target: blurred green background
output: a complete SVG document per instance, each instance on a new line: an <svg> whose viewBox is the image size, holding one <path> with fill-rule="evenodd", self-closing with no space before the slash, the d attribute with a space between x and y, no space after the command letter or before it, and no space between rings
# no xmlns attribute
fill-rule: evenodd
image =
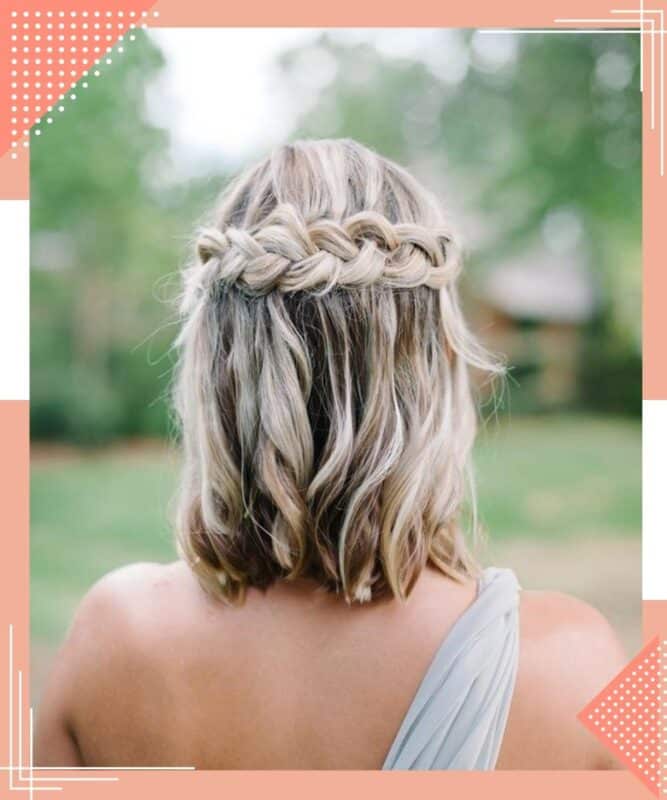
<svg viewBox="0 0 667 800"><path fill-rule="evenodd" d="M467 268L462 288L468 315L488 346L506 355L511 367L508 389L497 412L484 424L476 451L481 518L488 533L484 560L514 566L525 588L551 588L576 593L608 614L630 651L640 644L641 178L641 126L638 39L632 34L497 34L460 30L204 30L140 32L97 76L85 76L52 124L31 140L31 424L32 446L31 599L34 690L37 694L46 668L80 598L93 581L113 567L135 560L173 559L169 513L178 461L167 400L173 359L174 297L191 232L232 174L282 140L293 138L351 136L406 165L441 197L468 245Z"/></svg>

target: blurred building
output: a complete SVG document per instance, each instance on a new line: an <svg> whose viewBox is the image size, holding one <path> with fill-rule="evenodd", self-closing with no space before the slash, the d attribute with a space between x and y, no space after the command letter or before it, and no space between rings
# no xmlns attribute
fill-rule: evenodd
<svg viewBox="0 0 667 800"><path fill-rule="evenodd" d="M575 254L555 254L543 247L537 247L496 266L477 286L479 324L492 350L504 354L511 369L511 375L520 385L522 398L539 408L567 405L575 399L578 363L584 326L596 310L597 301L594 279L583 259Z"/></svg>

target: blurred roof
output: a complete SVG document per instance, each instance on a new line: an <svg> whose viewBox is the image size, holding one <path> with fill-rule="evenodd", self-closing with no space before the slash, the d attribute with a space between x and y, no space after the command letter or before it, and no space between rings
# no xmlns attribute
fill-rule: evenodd
<svg viewBox="0 0 667 800"><path fill-rule="evenodd" d="M592 275L582 261L571 255L554 255L542 247L520 255L496 266L482 284L481 293L486 302L512 317L564 323L582 323L591 318L596 306L596 292Z"/></svg>

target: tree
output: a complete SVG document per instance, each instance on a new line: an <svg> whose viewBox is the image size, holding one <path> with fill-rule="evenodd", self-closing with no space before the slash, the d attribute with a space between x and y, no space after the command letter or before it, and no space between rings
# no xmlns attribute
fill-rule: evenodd
<svg viewBox="0 0 667 800"><path fill-rule="evenodd" d="M162 182L169 136L144 118L144 89L163 66L162 53L141 33L110 66L101 65L101 76L85 75L73 92L76 102L64 101L65 112L54 111L54 124L42 124L42 135L31 139L32 326L31 353L32 436L61 437L92 444L116 435L165 434L169 417L162 399L168 388L171 369L170 346L173 336L173 309L166 300L175 296L178 271L193 221L220 185L215 181L179 185Z"/></svg>
<svg viewBox="0 0 667 800"><path fill-rule="evenodd" d="M582 392L587 404L636 410L640 396L641 168L641 106L638 37L632 34L489 34L479 31L444 30L431 32L426 44L401 57L390 55L400 47L380 48L327 33L312 45L284 54L281 64L285 80L310 99L294 136L352 136L410 167L443 197L446 206L465 222L471 247L468 274L473 290L499 261L518 255L537 244L537 250L553 247L556 258L568 259L573 251L585 260L594 277L601 303L588 329L582 356ZM326 64L325 77L313 95L313 70L304 70L304 65ZM595 385L584 379L594 365ZM631 401L620 385L630 387ZM401 30L404 39L416 34ZM611 397L626 399L609 404Z"/></svg>

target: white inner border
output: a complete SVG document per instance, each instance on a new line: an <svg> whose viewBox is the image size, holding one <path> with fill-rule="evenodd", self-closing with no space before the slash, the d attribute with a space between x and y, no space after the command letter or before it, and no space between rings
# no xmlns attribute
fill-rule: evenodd
<svg viewBox="0 0 667 800"><path fill-rule="evenodd" d="M667 400L644 400L643 405L642 436L642 596L644 600L667 600L667 497L667 486L665 480L667 473Z"/></svg>
<svg viewBox="0 0 667 800"><path fill-rule="evenodd" d="M5 248L5 255L0 266L0 399L15 400L29 400L29 200L2 200L0 204L0 238Z"/></svg>

